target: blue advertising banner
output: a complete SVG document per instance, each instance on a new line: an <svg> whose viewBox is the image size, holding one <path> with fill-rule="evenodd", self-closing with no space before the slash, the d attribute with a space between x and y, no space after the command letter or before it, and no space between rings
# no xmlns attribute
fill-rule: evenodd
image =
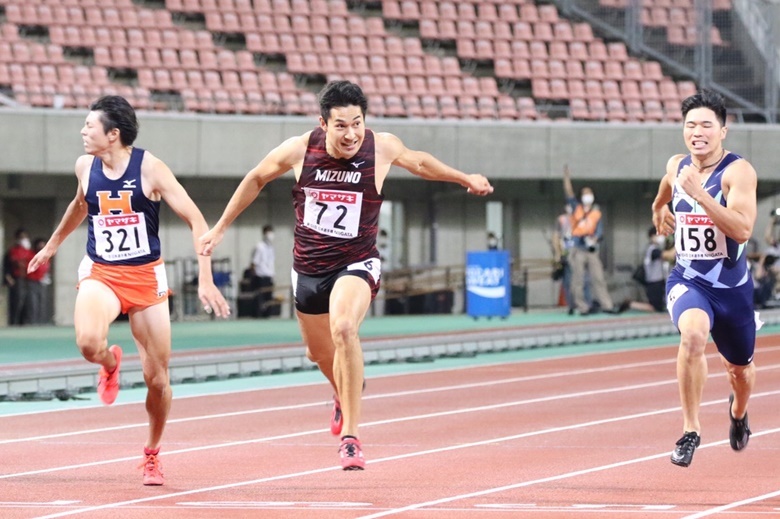
<svg viewBox="0 0 780 519"><path fill-rule="evenodd" d="M466 304L467 314L473 317L491 316L507 317L511 311L511 283L510 260L508 251L471 251L467 253L466 268Z"/></svg>

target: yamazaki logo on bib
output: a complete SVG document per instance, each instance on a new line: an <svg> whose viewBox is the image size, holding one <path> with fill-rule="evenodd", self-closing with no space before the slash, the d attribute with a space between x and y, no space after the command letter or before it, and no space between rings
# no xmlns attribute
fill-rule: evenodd
<svg viewBox="0 0 780 519"><path fill-rule="evenodd" d="M359 192L335 190L326 190L311 188L304 188L305 198L303 225L321 234L346 239L355 238L358 233L362 204L363 193Z"/></svg>
<svg viewBox="0 0 780 519"><path fill-rule="evenodd" d="M711 219L708 215L690 214L680 214L680 220L683 224L688 225L705 225L710 226L714 225Z"/></svg>
<svg viewBox="0 0 780 519"><path fill-rule="evenodd" d="M337 202L351 204L357 203L357 193L336 191L312 190L312 197L322 202Z"/></svg>
<svg viewBox="0 0 780 519"><path fill-rule="evenodd" d="M97 225L101 227L113 227L131 225L135 225L139 223L140 219L136 213L131 215L113 216L101 217L97 217L96 220Z"/></svg>

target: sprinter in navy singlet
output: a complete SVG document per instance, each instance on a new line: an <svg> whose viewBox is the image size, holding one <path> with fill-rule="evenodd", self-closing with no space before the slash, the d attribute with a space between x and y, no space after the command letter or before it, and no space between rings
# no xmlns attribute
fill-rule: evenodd
<svg viewBox="0 0 780 519"><path fill-rule="evenodd" d="M667 308L681 335L677 361L677 374L683 412L683 435L677 442L671 457L672 464L688 467L700 442L699 410L707 372L705 347L710 333L728 373L731 390L729 397L729 438L732 449L741 450L747 445L750 435L746 409L755 380L754 351L756 330L761 324L753 307L753 286L746 259L746 244L752 233L756 215L756 172L747 160L724 149L723 142L727 132L725 103L721 95L704 90L683 101L684 137L689 154L672 156L667 165L667 171L652 206L654 224L659 234L675 236L676 264L667 281Z"/></svg>
<svg viewBox="0 0 780 519"><path fill-rule="evenodd" d="M201 240L201 253L208 255L221 240L228 226L255 199L266 184L290 170L294 172L293 204L296 216L292 280L298 320L309 358L316 363L335 391L330 431L341 438L339 452L343 470L364 469L365 463L358 435L363 380L363 361L358 331L379 285L381 264L376 246L377 224L385 178L393 164L425 179L458 183L475 195L487 195L494 189L483 175L464 173L446 165L427 153L408 149L396 136L388 133L374 133L364 127L368 102L359 86L346 81L336 81L326 85L320 94L320 125L315 130L290 138L273 150L247 174L232 197L219 221Z"/></svg>
<svg viewBox="0 0 780 519"><path fill-rule="evenodd" d="M77 294L74 317L77 344L84 359L100 365L97 390L102 402L110 406L118 396L122 349L119 345L108 346L107 339L110 324L122 313L128 314L134 339L139 349L144 378L148 389L146 403L149 425L143 458L143 485L163 485L164 479L158 455L163 432L171 405L171 391L168 376L168 362L171 351L171 326L167 300L168 288L158 234L160 200L164 200L192 229L193 243L207 228L205 219L166 165L151 154L133 145L139 131L134 108L121 96L104 96L92 104L81 133L86 154L77 159L75 169L77 180L76 194L48 242L29 264L28 271L34 271L50 259L66 237L88 217L87 254L79 265ZM199 296L205 308L223 317L229 314L228 304L212 281L210 258L199 257Z"/></svg>

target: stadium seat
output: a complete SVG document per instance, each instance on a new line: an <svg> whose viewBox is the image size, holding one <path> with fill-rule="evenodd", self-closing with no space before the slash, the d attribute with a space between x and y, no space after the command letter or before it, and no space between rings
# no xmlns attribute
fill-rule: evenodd
<svg viewBox="0 0 780 519"><path fill-rule="evenodd" d="M424 117L423 110L420 99L417 95L413 94L408 94L403 97L404 116L412 118L420 118Z"/></svg>
<svg viewBox="0 0 780 519"><path fill-rule="evenodd" d="M527 97L518 97L516 100L518 111L518 115L520 119L533 120L540 118L538 113L534 99Z"/></svg>
<svg viewBox="0 0 780 519"><path fill-rule="evenodd" d="M575 120L590 120L590 113L586 101L582 98L572 98L569 103L570 109L570 113L571 117Z"/></svg>
<svg viewBox="0 0 780 519"><path fill-rule="evenodd" d="M519 115L515 101L511 96L505 95L500 95L497 100L497 115L499 119L517 119Z"/></svg>
<svg viewBox="0 0 780 519"><path fill-rule="evenodd" d="M443 95L438 97L439 108L440 112L440 117L444 119L456 119L460 117L460 111L454 96L448 95Z"/></svg>

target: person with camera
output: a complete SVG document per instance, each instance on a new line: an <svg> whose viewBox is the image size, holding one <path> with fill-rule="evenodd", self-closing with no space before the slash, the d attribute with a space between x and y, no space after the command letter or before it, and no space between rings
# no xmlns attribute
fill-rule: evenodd
<svg viewBox="0 0 780 519"><path fill-rule="evenodd" d="M749 255L748 259L751 263L751 268L754 284L754 302L757 308L766 308L771 305L770 301L774 299L777 293L777 282L780 277L780 265L777 261L780 256L780 241L777 237L775 230L780 222L780 209L773 209L770 213L770 217L764 235L766 247L762 253Z"/></svg>
<svg viewBox="0 0 780 519"><path fill-rule="evenodd" d="M586 301L584 295L585 274L586 268L590 278L591 294L602 310L608 313L620 313L626 310L628 305L615 306L609 294L604 276L603 267L599 254L599 245L603 236L603 226L602 213L595 201L594 191L589 187L583 187L580 191L580 199L576 199L572 185L568 165L563 170L563 184L566 202L571 208L571 234L573 242L569 259L572 271L571 290L576 310L579 315L587 315L594 312Z"/></svg>

